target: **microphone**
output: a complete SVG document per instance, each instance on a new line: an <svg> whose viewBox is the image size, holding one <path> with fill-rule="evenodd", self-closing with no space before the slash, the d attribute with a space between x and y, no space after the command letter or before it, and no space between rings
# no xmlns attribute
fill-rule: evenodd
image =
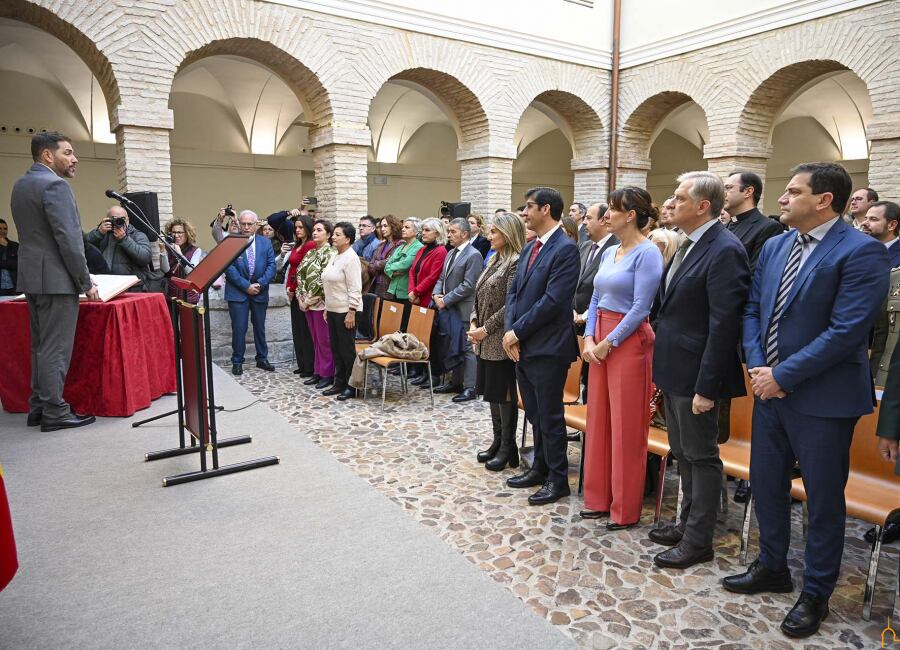
<svg viewBox="0 0 900 650"><path fill-rule="evenodd" d="M107 189L104 194L108 197L124 203L133 204L131 200L124 196L116 192L111 189Z"/></svg>

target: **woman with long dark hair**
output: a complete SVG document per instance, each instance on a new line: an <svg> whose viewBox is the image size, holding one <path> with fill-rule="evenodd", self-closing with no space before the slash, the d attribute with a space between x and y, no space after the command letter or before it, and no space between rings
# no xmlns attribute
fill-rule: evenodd
<svg viewBox="0 0 900 650"><path fill-rule="evenodd" d="M644 484L649 430L649 406L652 384L651 376L654 335L647 319L663 273L664 263L659 248L640 232L658 213L647 190L635 187L626 187L610 192L605 219L608 229L621 242L604 252L594 280L594 291L587 314L583 358L589 365L584 477L584 518L597 518L608 515L607 530L619 530L636 525L640 518Z"/></svg>
<svg viewBox="0 0 900 650"><path fill-rule="evenodd" d="M387 214L379 222L377 228L381 236L381 242L376 248L369 263L369 272L371 279L367 292L375 294L379 297L384 298L392 279L385 272L386 265L393 253L402 243L401 233L402 227L402 222L392 214Z"/></svg>
<svg viewBox="0 0 900 650"><path fill-rule="evenodd" d="M300 308L295 295L297 290L297 271L305 256L316 247L312 239L313 220L305 214L297 217L293 224L294 236L293 246L288 256L288 269L285 286L290 308L293 344L298 368L293 372L304 378L313 377L315 360L312 336L307 323L305 314Z"/></svg>

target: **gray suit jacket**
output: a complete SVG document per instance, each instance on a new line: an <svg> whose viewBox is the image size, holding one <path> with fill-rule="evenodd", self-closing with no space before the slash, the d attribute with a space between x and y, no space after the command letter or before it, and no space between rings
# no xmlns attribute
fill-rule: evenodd
<svg viewBox="0 0 900 650"><path fill-rule="evenodd" d="M453 310L464 324L468 324L475 300L475 288L483 267L483 259L480 252L472 246L471 243L455 256L452 267L448 267L454 251L451 250L444 262L443 270L433 290L433 294L443 294L445 308Z"/></svg>
<svg viewBox="0 0 900 650"><path fill-rule="evenodd" d="M81 220L74 195L68 183L44 165L35 164L15 183L11 196L11 209L20 239L17 289L27 294L77 294L91 289L91 282L85 257Z"/></svg>

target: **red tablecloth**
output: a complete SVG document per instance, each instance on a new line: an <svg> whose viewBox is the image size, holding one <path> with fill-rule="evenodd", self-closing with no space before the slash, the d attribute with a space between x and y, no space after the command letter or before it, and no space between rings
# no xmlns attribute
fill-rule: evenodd
<svg viewBox="0 0 900 650"><path fill-rule="evenodd" d="M63 395L76 413L103 416L128 416L150 405L152 400L176 390L173 331L166 299L162 294L122 294L107 303L81 302L72 358ZM29 313L26 301L0 301L0 400L5 411L27 413L31 374Z"/></svg>

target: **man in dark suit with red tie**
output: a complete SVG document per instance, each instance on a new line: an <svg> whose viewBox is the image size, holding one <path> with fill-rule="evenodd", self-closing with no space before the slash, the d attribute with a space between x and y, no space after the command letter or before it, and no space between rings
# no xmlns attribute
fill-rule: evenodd
<svg viewBox="0 0 900 650"><path fill-rule="evenodd" d="M575 244L560 227L563 208L563 199L556 189L537 187L526 192L526 227L536 233L536 237L528 243L522 251L514 282L507 296L503 346L510 358L517 362L516 375L527 419L531 422L534 434L534 461L530 471L506 481L511 488L542 487L528 498L531 505L549 504L569 495L567 442L562 395L568 368L579 354L571 308L579 275L579 253Z"/></svg>

